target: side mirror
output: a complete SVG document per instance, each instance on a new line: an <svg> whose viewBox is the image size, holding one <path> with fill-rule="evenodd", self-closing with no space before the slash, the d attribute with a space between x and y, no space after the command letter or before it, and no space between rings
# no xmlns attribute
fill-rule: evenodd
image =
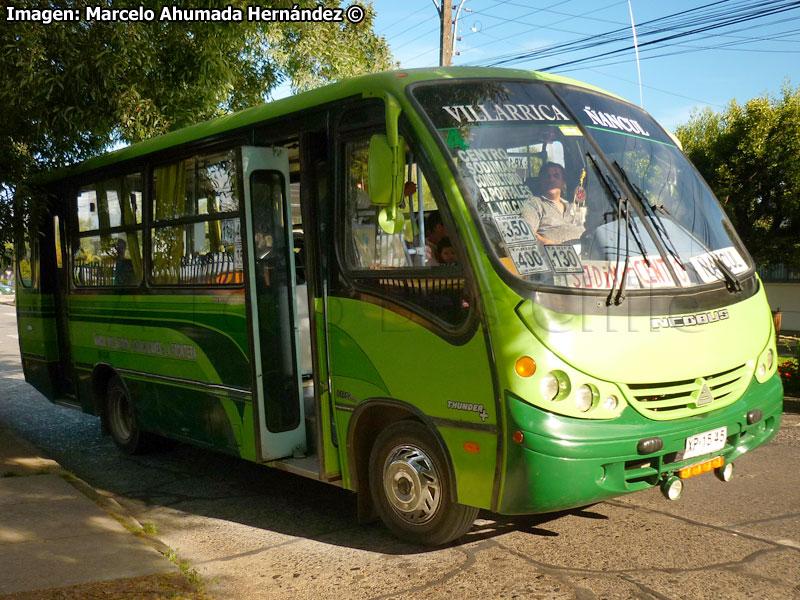
<svg viewBox="0 0 800 600"><path fill-rule="evenodd" d="M404 141L402 137L398 138L397 145L393 147L390 143L387 136L383 134L376 134L371 137L369 151L368 174L369 195L373 205L381 206L398 205L402 204L403 198L402 188L404 181Z"/></svg>
<svg viewBox="0 0 800 600"><path fill-rule="evenodd" d="M405 222L405 218L403 214L395 204L380 210L378 221L379 225L384 232L391 235L397 234L403 231Z"/></svg>
<svg viewBox="0 0 800 600"><path fill-rule="evenodd" d="M368 173L369 196L373 205L385 207L379 213L379 224L382 230L390 234L398 233L403 229L404 217L397 207L403 202L404 162L404 139L398 136L396 145L390 144L388 136L381 134L376 134L370 139Z"/></svg>
<svg viewBox="0 0 800 600"><path fill-rule="evenodd" d="M368 173L368 188L370 200L373 205L384 206L391 204L393 199L394 175L394 152L388 141L387 135L377 134L371 137L369 148Z"/></svg>

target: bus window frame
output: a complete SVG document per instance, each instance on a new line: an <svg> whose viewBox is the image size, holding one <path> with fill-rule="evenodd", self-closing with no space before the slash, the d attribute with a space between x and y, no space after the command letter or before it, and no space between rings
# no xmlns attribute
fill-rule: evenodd
<svg viewBox="0 0 800 600"><path fill-rule="evenodd" d="M343 281L342 295L373 303L406 317L452 343L460 345L470 340L476 331L479 320L477 301L480 296L467 250L453 216L450 206L429 156L424 150L415 131L402 112L398 124L399 133L408 145L416 163L422 171L457 254L460 259L457 268L436 266L387 268L379 270L359 269L351 268L347 263L345 247L347 185L345 147L348 142L366 138L375 133L385 133L385 122L368 122L359 126L349 126L341 123L349 112L360 107L346 104L336 116L333 142L335 149L333 162L335 199L334 214L334 244L335 255ZM405 301L376 287L362 284L357 279L389 279L398 277L406 279L411 278L429 279L450 278L462 278L469 309L463 319L457 323L453 323L416 303ZM337 290L331 290L333 296Z"/></svg>
<svg viewBox="0 0 800 600"><path fill-rule="evenodd" d="M244 290L245 286L248 260L245 241L243 237L243 262L242 281L231 283L159 283L154 281L152 268L153 258L152 253L153 229L167 227L178 227L198 223L221 221L227 218L239 218L241 236L246 236L243 201L244 185L242 171L242 159L241 146L246 142L237 136L211 146L200 146L190 145L182 148L183 152L154 157L147 162L146 177L143 185L145 189L144 196L145 210L143 214L143 221L145 228L143 247L146 257L143 261L144 274L142 279L147 288L157 293L162 291L194 293L205 290L215 291L224 290ZM154 213L155 208L153 182L155 170L160 167L181 162L194 157L202 157L222 153L233 151L235 162L235 172L236 180L234 184L237 196L238 209L234 211L218 213L209 219L209 214L188 216L169 219L155 220Z"/></svg>
<svg viewBox="0 0 800 600"><path fill-rule="evenodd" d="M39 238L42 234L38 226L29 223L29 227L21 232L17 242L15 252L17 256L15 260L15 268L17 281L21 287L27 290L39 290L40 254L40 242ZM23 249L27 241L29 248L31 274L29 283L26 284L21 272L20 250Z"/></svg>
<svg viewBox="0 0 800 600"><path fill-rule="evenodd" d="M67 217L64 222L65 230L67 259L65 265L69 273L69 290L79 292L101 290L105 293L111 292L129 294L142 289L145 279L145 267L146 208L148 201L146 189L146 163L137 163L130 165L124 165L111 171L100 171L95 173L95 177L81 179L68 186L66 191L70 199ZM98 285L94 286L78 285L74 278L74 253L80 244L79 240L84 238L122 233L126 234L140 232L142 236L141 244L142 276L136 285ZM80 227L77 203L78 195L81 189L91 185L97 186L97 182L130 175L136 173L140 174L142 181L142 219L141 223L130 225L119 225L105 229L101 228L90 230L81 231Z"/></svg>
<svg viewBox="0 0 800 600"><path fill-rule="evenodd" d="M649 290L627 290L625 302L619 305L625 313L631 316L639 316L659 313L668 314L723 307L748 299L760 291L760 285L754 272L741 277L742 292L734 296L724 286L717 283L687 288L675 288L666 293ZM563 313L602 316L610 314L616 308L607 306L605 301L608 291L604 293L586 290L529 284L511 274L492 252L485 252L496 276L525 300L535 299L536 303L550 310ZM427 112L413 93L417 88L447 84L470 83L482 81L496 81L496 79L484 77L463 77L459 78L430 80L409 83L405 90L406 97L431 136L464 201L468 213L478 233L481 245L486 245L485 235L479 222L480 218L473 203L466 200L469 196L469 187L462 177L445 143ZM551 84L568 85L557 82L510 77L502 77L503 82L545 85L549 90Z"/></svg>

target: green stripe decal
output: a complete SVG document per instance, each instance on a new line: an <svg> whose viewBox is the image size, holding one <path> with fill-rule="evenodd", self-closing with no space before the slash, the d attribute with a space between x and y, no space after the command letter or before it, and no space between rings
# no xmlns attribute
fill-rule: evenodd
<svg viewBox="0 0 800 600"><path fill-rule="evenodd" d="M109 362L111 352L132 356L135 362L123 363L116 366L134 366L155 359L153 368L144 370L179 376L186 374L186 379L198 378L188 374L203 366L203 356L194 356L179 337L191 340L210 364L211 372L204 373L208 381L243 388L250 388L250 363L248 357L230 336L222 332L190 323L152 318L131 318L86 316L71 318L71 333L76 361L80 359L82 352L93 350L99 354L105 353L109 355L105 361ZM89 352L81 362L104 362L102 355L93 361ZM91 328L92 324L97 325L102 324L108 327ZM185 363L195 363L193 368L189 366L181 367ZM175 349L183 353L175 355ZM165 334L163 330L174 332Z"/></svg>

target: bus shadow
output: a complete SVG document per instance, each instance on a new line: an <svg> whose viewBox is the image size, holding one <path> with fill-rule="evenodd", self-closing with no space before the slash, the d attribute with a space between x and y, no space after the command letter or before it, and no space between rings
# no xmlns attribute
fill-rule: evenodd
<svg viewBox="0 0 800 600"><path fill-rule="evenodd" d="M358 522L356 495L351 492L316 481L191 446L180 444L170 452L140 457L120 457L138 472L142 466L147 470L165 471L174 474L168 480L152 481L152 485L135 489L119 484L128 477L110 479L101 483L111 492L146 505L144 514L134 516L146 522L148 509L169 508L198 516L227 521L263 530L265 543L278 536L286 544L285 536L308 539L331 545L394 555L427 553L439 549L403 542L389 532L377 518L367 523ZM502 516L483 510L471 530L461 539L448 545L452 547L493 538L513 532L542 537L556 537L560 534L545 525L568 516L596 519L607 519L604 515L583 508L539 515Z"/></svg>
<svg viewBox="0 0 800 600"><path fill-rule="evenodd" d="M92 487L109 492L142 523L154 523L161 530L182 529L187 517L207 518L255 528L260 546L259 552L294 542L292 538L312 540L326 544L394 555L427 553L439 549L403 542L390 533L378 519L365 523L358 522L356 495L344 489L187 444L177 444L172 450L140 456L128 456L119 451L108 436L100 436L98 418L70 409L53 405L23 380L18 365L9 364L9 372L0 373L0 410L10 426ZM591 516L587 509L540 515L502 516L482 510L472 529L461 539L448 545L454 547L517 532L542 537L557 537L558 533L546 525L569 515ZM200 521L191 527L204 528Z"/></svg>
<svg viewBox="0 0 800 600"><path fill-rule="evenodd" d="M559 537L559 533L542 526L569 516L593 519L606 520L608 517L599 513L591 512L588 507L548 513L531 515L517 515L509 516L496 514L482 510L473 527L461 542L471 542L494 538L512 532L518 532L541 537Z"/></svg>
<svg viewBox="0 0 800 600"><path fill-rule="evenodd" d="M0 373L0 405L11 426L63 466L93 487L110 492L143 523L155 522L159 529L183 528L179 523L189 516L220 520L261 530L262 549L294 542L291 538L314 540L321 543L394 555L427 553L438 549L403 542L390 533L378 519L365 523L358 522L356 495L344 489L187 444L177 444L172 450L141 456L126 456L115 447L110 437L100 435L98 418L52 404L22 380L18 365L8 373ZM471 530L451 547L493 538L513 532L542 537L557 537L558 532L546 526L565 517L606 518L585 508L541 515L504 516L482 511Z"/></svg>

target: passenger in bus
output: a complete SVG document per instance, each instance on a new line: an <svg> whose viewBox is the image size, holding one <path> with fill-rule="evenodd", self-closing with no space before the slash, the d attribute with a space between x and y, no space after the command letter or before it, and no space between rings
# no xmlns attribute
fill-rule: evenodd
<svg viewBox="0 0 800 600"><path fill-rule="evenodd" d="M126 258L126 253L127 245L126 241L121 238L117 238L114 247L115 264L114 279L115 286L123 286L136 285L138 282L134 272L132 262L130 258Z"/></svg>
<svg viewBox="0 0 800 600"><path fill-rule="evenodd" d="M426 254L426 264L429 266L435 266L439 264L437 257L437 249L438 245L447 234L442 222L441 216L438 211L434 211L427 214L425 218Z"/></svg>
<svg viewBox="0 0 800 600"><path fill-rule="evenodd" d="M454 264L456 261L456 255L455 250L449 238L449 237L442 238L437 247L437 259L440 264Z"/></svg>
<svg viewBox="0 0 800 600"><path fill-rule="evenodd" d="M565 201L562 197L565 187L565 174L564 167L557 163L548 162L541 167L537 179L538 195L523 202L521 213L523 217L535 233L536 237L545 244L561 244L571 242L579 239L584 230L583 224L576 221L569 202Z"/></svg>

